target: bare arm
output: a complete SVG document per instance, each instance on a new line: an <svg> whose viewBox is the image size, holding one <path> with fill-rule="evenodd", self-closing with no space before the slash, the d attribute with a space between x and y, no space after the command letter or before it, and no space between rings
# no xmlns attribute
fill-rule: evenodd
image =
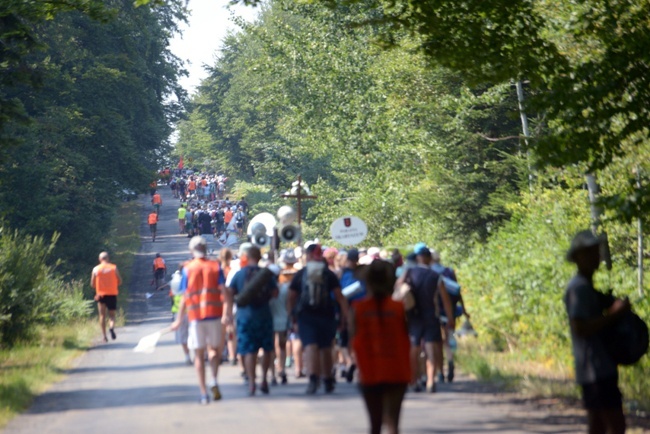
<svg viewBox="0 0 650 434"><path fill-rule="evenodd" d="M451 302L451 299L448 294L442 278L438 281L438 290L440 294L442 301L444 310L446 314L448 321L447 323L449 328L452 330L455 328L455 319L453 310ZM434 301L435 303L435 296Z"/></svg>
<svg viewBox="0 0 650 434"><path fill-rule="evenodd" d="M626 299L617 299L608 310L607 314L600 317L589 319L570 319L570 325L573 331L579 336L584 337L588 337L593 335L608 327L614 323L626 312L630 310L630 302Z"/></svg>
<svg viewBox="0 0 650 434"><path fill-rule="evenodd" d="M336 299L341 309L341 314L342 324L344 327L347 317L348 319L349 305L347 299L343 295L340 288L335 288L333 291Z"/></svg>
<svg viewBox="0 0 650 434"><path fill-rule="evenodd" d="M234 301L234 292L232 288L228 287L224 287L223 289L224 299L225 297L224 311L225 313L222 319L222 323L227 324L232 324Z"/></svg>
<svg viewBox="0 0 650 434"><path fill-rule="evenodd" d="M91 281L90 283L92 288L95 289L96 289L96 274L94 268L91 274Z"/></svg>

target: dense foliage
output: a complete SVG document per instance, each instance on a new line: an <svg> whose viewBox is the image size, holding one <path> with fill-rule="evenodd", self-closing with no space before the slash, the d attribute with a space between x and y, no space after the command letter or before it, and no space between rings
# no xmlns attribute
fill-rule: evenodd
<svg viewBox="0 0 650 434"><path fill-rule="evenodd" d="M89 263L94 261L103 244L120 194L124 189L145 190L167 147L172 123L177 116L184 96L176 81L182 70L180 63L168 50L169 40L184 12L180 1L153 8L147 6L136 8L130 0L85 1L66 2L43 2L41 11L31 2L3 2L4 20L18 27L2 27L3 57L9 64L0 70L2 107L7 109L0 124L0 217L10 227L49 237L56 231L61 234L53 256L62 259L62 271L82 271L85 278Z"/></svg>
<svg viewBox="0 0 650 434"><path fill-rule="evenodd" d="M589 225L589 202L583 175L596 169L603 193L604 225L610 237L614 269L600 276L599 287L612 287L618 295L635 295L636 227L630 224L639 215L647 228L647 177L650 152L643 131L635 130L636 118L645 119L647 110L639 106L646 90L626 91L632 77L611 81L636 59L626 44L614 55L613 44L592 21L605 24L612 10L571 3L555 6L548 2L389 2L377 9L377 2L347 2L332 8L280 0L265 5L256 24L242 24L240 32L225 39L223 51L192 101L187 120L181 122L177 153L212 163L239 181L235 194L247 196L255 212L274 211L283 201L278 197L300 173L319 199L307 202L305 232L327 241L329 224L336 218L351 213L365 220L371 230L366 244L407 247L421 240L443 252L444 261L457 267L481 338L491 349L538 361L560 373L570 374L571 355L562 292L573 270L563 257L572 234ZM642 374L650 362L622 371L627 397L650 403ZM533 136L522 140L517 98L512 79L523 78ZM628 32L637 8L621 19L621 34ZM650 310L644 301L635 308L646 317ZM614 56L620 69L611 69Z"/></svg>
<svg viewBox="0 0 650 434"><path fill-rule="evenodd" d="M49 243L41 237L22 235L5 227L0 227L0 347L10 346L20 340L28 338L38 325L56 323L84 317L90 314L92 301L84 300L82 282L65 282L61 276L55 273L55 268L46 264L51 257L58 234Z"/></svg>

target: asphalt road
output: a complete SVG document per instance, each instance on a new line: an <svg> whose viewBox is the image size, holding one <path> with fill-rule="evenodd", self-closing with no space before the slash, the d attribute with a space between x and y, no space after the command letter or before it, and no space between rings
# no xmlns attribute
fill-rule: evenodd
<svg viewBox="0 0 650 434"><path fill-rule="evenodd" d="M141 228L142 247L136 258L125 327L117 328L117 341L98 343L77 361L77 365L68 372L66 378L35 399L31 409L8 424L4 433L123 433L148 433L213 432L281 434L300 433L362 433L367 431L366 411L354 385L339 383L333 395L304 396L306 382L289 377L289 385L273 387L269 396L247 397L238 367L222 365L219 376L223 400L203 407L198 404L199 393L194 370L184 364L182 352L171 334L163 336L154 354L145 355L131 352L140 338L166 326L171 322L170 305L165 290L146 300L145 294L151 290L151 264L156 252L161 253L171 270L187 257L188 238L179 234L176 216L177 202L172 199L170 191L162 187L163 200L157 242L151 243L146 217L150 208L148 196L140 199L143 205ZM469 378L461 376L455 383L441 385L437 394L408 394L403 409L401 426L404 433L576 433L585 431L583 419L575 413L557 414L516 401L512 396L494 393Z"/></svg>

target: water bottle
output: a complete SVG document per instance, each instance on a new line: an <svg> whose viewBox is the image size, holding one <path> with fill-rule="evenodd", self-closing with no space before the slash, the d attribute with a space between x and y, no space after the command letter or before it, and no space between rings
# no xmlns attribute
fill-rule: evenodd
<svg viewBox="0 0 650 434"><path fill-rule="evenodd" d="M455 353L457 348L457 341L453 332L449 335L448 342L448 344L452 353Z"/></svg>
<svg viewBox="0 0 650 434"><path fill-rule="evenodd" d="M180 293L180 289L181 281L182 277L180 271L175 271L172 276L170 284L171 291L173 295L179 295Z"/></svg>

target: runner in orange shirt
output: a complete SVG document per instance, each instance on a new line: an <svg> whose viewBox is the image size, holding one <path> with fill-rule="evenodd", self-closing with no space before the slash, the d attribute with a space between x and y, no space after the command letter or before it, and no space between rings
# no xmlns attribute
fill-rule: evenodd
<svg viewBox="0 0 650 434"><path fill-rule="evenodd" d="M152 237L152 241L155 242L156 235L157 229L158 215L156 211L152 211L149 215L148 218L148 222L150 229L150 230Z"/></svg>
<svg viewBox="0 0 650 434"><path fill-rule="evenodd" d="M159 193L156 191L152 197L152 199L151 201L157 214L159 214L160 207L162 206L162 199Z"/></svg>
<svg viewBox="0 0 650 434"><path fill-rule="evenodd" d="M114 329L118 290L118 286L122 283L122 279L117 268L114 264L110 263L108 252L101 252L99 256L100 264L93 268L91 275L91 285L95 290L96 294L94 298L98 305L99 319L104 342L108 341L106 333L106 312L108 309L109 323L109 329L112 339L115 340L116 336Z"/></svg>

